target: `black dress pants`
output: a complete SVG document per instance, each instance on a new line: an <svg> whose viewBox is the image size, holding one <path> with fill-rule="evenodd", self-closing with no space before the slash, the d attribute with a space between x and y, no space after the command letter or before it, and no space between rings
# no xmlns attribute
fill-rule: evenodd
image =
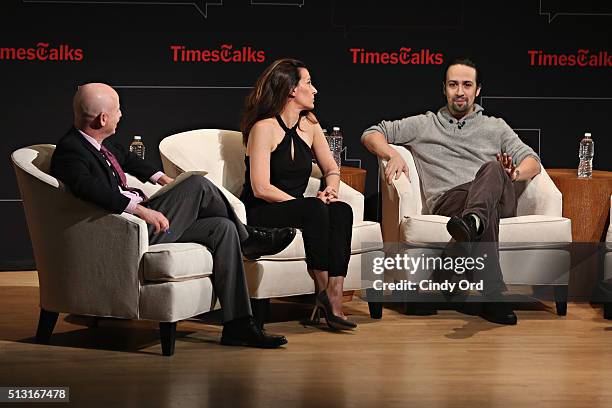
<svg viewBox="0 0 612 408"><path fill-rule="evenodd" d="M293 227L301 229L305 248L307 268L328 271L329 277L346 276L350 257L352 232L353 215L351 207L347 204L339 201L328 204L323 203L320 199L313 197L295 199L282 202L264 204L248 210L247 215L249 225L267 227Z"/></svg>
<svg viewBox="0 0 612 408"><path fill-rule="evenodd" d="M140 204L146 207L163 213L170 222L169 233L154 234L152 225L148 225L150 245L179 242L194 242L206 246L213 254L213 287L221 305L224 322L246 317L252 315L250 300L242 257L241 244L248 236L245 226L239 220L223 193L207 178L196 175L192 175L163 194L156 196Z"/></svg>

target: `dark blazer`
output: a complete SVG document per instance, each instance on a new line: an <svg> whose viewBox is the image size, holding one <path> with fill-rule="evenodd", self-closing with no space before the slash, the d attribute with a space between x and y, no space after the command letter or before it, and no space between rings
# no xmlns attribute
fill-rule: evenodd
<svg viewBox="0 0 612 408"><path fill-rule="evenodd" d="M66 135L59 140L51 160L50 174L63 182L76 197L93 203L113 213L122 213L131 200L119 192L119 181L108 164L103 155L88 142L76 129L72 128ZM148 181L158 170L118 144L111 141L107 137L102 144L115 155L124 172L131 174L143 182Z"/></svg>

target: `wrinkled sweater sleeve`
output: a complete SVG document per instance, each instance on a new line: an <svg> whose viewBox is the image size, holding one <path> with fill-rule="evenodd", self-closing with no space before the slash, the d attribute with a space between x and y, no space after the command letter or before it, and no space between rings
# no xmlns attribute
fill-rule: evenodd
<svg viewBox="0 0 612 408"><path fill-rule="evenodd" d="M361 138L362 142L365 136L368 134L376 131L382 133L385 137L388 143L393 144L404 145L409 144L414 142L420 133L423 124L426 119L425 115L416 115L393 121L387 121L383 120L379 124L371 126L364 131Z"/></svg>
<svg viewBox="0 0 612 408"><path fill-rule="evenodd" d="M506 153L511 156L515 165L519 164L526 158L530 156L534 157L540 163L540 159L533 149L520 140L518 136L504 120L498 119L501 123L502 127L501 141L502 145L502 153Z"/></svg>

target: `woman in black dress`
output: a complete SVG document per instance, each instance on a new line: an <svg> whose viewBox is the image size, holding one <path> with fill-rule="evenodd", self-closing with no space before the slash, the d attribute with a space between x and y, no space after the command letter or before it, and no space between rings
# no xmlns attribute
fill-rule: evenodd
<svg viewBox="0 0 612 408"><path fill-rule="evenodd" d="M343 283L347 273L350 255L353 214L350 206L338 200L340 174L318 121L313 113L316 90L312 83L308 70L302 62L292 59L282 59L276 61L263 72L247 99L241 127L247 151L245 159L246 168L245 183L241 199L245 203L249 225L273 227L290 226L301 229L305 248L307 268L317 287L317 309L324 312L327 324L334 329L350 329L357 326L342 313ZM314 197L304 198L304 193L311 173L314 156L325 177L325 188Z"/></svg>

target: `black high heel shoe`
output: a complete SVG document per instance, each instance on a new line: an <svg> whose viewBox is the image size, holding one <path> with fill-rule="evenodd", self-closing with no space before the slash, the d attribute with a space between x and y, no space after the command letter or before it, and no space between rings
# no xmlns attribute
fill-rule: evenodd
<svg viewBox="0 0 612 408"><path fill-rule="evenodd" d="M310 319L312 321L318 323L320 319L319 315L319 311L323 311L327 325L331 328L337 330L348 330L356 328L358 324L342 318L333 314L331 304L326 292L327 291L321 291L316 298L316 304Z"/></svg>

